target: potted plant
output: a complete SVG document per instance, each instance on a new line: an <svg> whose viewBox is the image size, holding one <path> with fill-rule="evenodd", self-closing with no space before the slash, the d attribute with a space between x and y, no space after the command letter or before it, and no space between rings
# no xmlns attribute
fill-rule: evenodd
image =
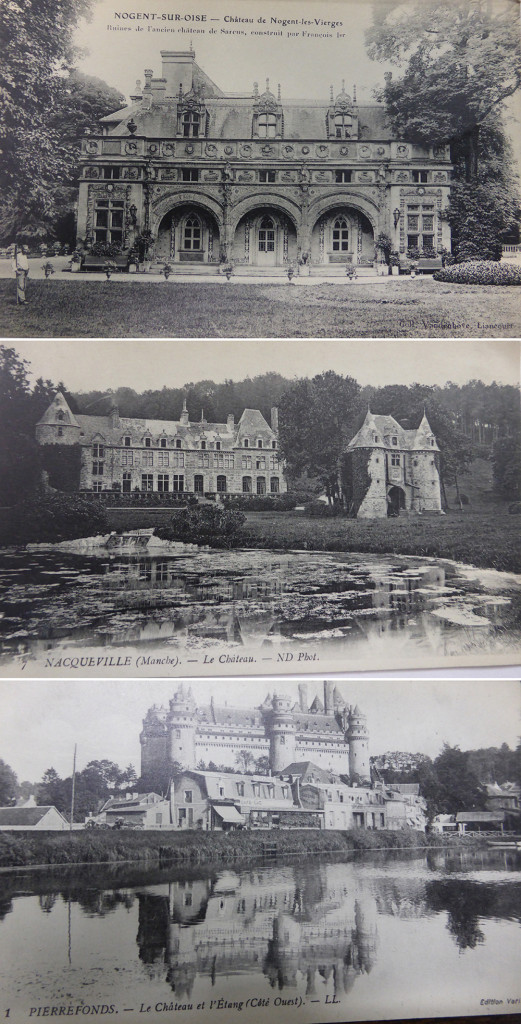
<svg viewBox="0 0 521 1024"><path fill-rule="evenodd" d="M355 266L350 263L346 263L346 279L350 282L355 282L357 275L357 271Z"/></svg>
<svg viewBox="0 0 521 1024"><path fill-rule="evenodd" d="M75 250L69 263L70 271L73 272L78 272L81 270L82 260L82 254L79 250Z"/></svg>
<svg viewBox="0 0 521 1024"><path fill-rule="evenodd" d="M298 262L298 270L299 276L310 276L310 257L311 255L309 251L305 251L301 253Z"/></svg>
<svg viewBox="0 0 521 1024"><path fill-rule="evenodd" d="M42 269L44 272L46 279L54 273L54 267L51 261L47 261L42 265Z"/></svg>
<svg viewBox="0 0 521 1024"><path fill-rule="evenodd" d="M161 273L162 272L166 282L168 279L171 274L173 269L171 265L167 262L165 262L162 267Z"/></svg>
<svg viewBox="0 0 521 1024"><path fill-rule="evenodd" d="M60 254L61 248L61 242L57 241L53 243L52 248L54 255L57 256Z"/></svg>
<svg viewBox="0 0 521 1024"><path fill-rule="evenodd" d="M410 274L411 278L415 278L417 273L418 265L417 263L414 259L410 264Z"/></svg>
<svg viewBox="0 0 521 1024"><path fill-rule="evenodd" d="M291 284L293 283L293 278L295 274L295 268L293 264L289 264L287 268L287 271L288 283Z"/></svg>
<svg viewBox="0 0 521 1024"><path fill-rule="evenodd" d="M39 247L40 253L44 259L47 254L48 250L48 247L46 243L41 243Z"/></svg>
<svg viewBox="0 0 521 1024"><path fill-rule="evenodd" d="M117 271L117 267L116 263L108 259L104 264L102 269L106 276L107 280L110 280L113 273Z"/></svg>
<svg viewBox="0 0 521 1024"><path fill-rule="evenodd" d="M392 276L398 276L400 272L400 261L399 254L396 250L390 254L390 268Z"/></svg>
<svg viewBox="0 0 521 1024"><path fill-rule="evenodd" d="M131 254L129 258L128 265L128 273L137 273L139 266L139 260L136 254Z"/></svg>
<svg viewBox="0 0 521 1024"><path fill-rule="evenodd" d="M229 263L224 263L220 269L221 274L225 275L228 281L229 281L234 272L234 268L233 264Z"/></svg>

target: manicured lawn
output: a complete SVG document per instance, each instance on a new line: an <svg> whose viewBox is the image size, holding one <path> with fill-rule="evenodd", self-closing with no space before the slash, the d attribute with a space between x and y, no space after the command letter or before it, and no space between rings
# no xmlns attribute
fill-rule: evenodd
<svg viewBox="0 0 521 1024"><path fill-rule="evenodd" d="M348 284L342 279L338 284L296 285L259 283L180 283L157 280L138 282L115 278L111 281L29 280L27 306L16 308L13 280L0 280L0 336L7 337L317 337L518 337L521 331L521 288L446 285L428 278L395 280L383 283Z"/></svg>
<svg viewBox="0 0 521 1024"><path fill-rule="evenodd" d="M299 513L247 513L247 529L256 546L263 547L414 555L447 558L482 568L490 568L521 573L521 545L519 541L519 518L505 513L466 513L448 513L444 516L374 520L355 520L342 518L318 519Z"/></svg>

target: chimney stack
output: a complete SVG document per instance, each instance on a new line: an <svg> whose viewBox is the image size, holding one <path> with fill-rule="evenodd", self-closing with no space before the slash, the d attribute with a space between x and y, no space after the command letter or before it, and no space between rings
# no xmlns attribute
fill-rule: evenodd
<svg viewBox="0 0 521 1024"><path fill-rule="evenodd" d="M299 683L298 687L299 701L300 712L308 712L307 689L307 683Z"/></svg>
<svg viewBox="0 0 521 1024"><path fill-rule="evenodd" d="M193 70L195 54L192 50L188 51L171 51L161 50L162 64L162 77L166 82L166 97L177 98L180 88L185 95L192 90L193 82Z"/></svg>
<svg viewBox="0 0 521 1024"><path fill-rule="evenodd" d="M278 433L279 426L278 415L278 407L271 407L271 427L274 433Z"/></svg>
<svg viewBox="0 0 521 1024"><path fill-rule="evenodd" d="M227 418L227 428L229 432L233 433L235 424L234 419L234 414L230 413Z"/></svg>
<svg viewBox="0 0 521 1024"><path fill-rule="evenodd" d="M111 428L116 430L120 425L119 408L115 403L110 410L109 416Z"/></svg>
<svg viewBox="0 0 521 1024"><path fill-rule="evenodd" d="M329 716L334 715L334 682L330 680L326 680L324 683L324 702L325 714Z"/></svg>

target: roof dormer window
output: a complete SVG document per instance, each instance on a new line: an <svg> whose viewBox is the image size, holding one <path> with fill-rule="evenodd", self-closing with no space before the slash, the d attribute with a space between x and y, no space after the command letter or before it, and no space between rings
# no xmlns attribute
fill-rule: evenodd
<svg viewBox="0 0 521 1024"><path fill-rule="evenodd" d="M249 446L249 440L248 438L244 438L243 444L244 448L248 448Z"/></svg>
<svg viewBox="0 0 521 1024"><path fill-rule="evenodd" d="M182 133L185 138L197 138L200 134L201 120L199 112L194 110L186 110L182 116Z"/></svg>
<svg viewBox="0 0 521 1024"><path fill-rule="evenodd" d="M269 113L262 113L258 115L257 122L257 133L259 138L275 138L277 131L277 115Z"/></svg>
<svg viewBox="0 0 521 1024"><path fill-rule="evenodd" d="M391 441L392 446L398 447L398 437L396 436L392 436Z"/></svg>
<svg viewBox="0 0 521 1024"><path fill-rule="evenodd" d="M352 134L353 122L351 114L339 112L334 115L334 129L335 137L338 139L350 138Z"/></svg>
<svg viewBox="0 0 521 1024"><path fill-rule="evenodd" d="M217 450L221 450L221 443L220 441L216 441L215 444L215 449Z"/></svg>
<svg viewBox="0 0 521 1024"><path fill-rule="evenodd" d="M167 446L167 438L164 437L160 439L160 447L162 448L166 448Z"/></svg>
<svg viewBox="0 0 521 1024"><path fill-rule="evenodd" d="M129 436L125 436L123 439L123 443L125 447L130 447L131 445L131 437Z"/></svg>
<svg viewBox="0 0 521 1024"><path fill-rule="evenodd" d="M206 445L206 440L201 440L201 450L206 450L207 444Z"/></svg>
<svg viewBox="0 0 521 1024"><path fill-rule="evenodd" d="M150 448L152 444L152 439L149 437L145 437L145 446L146 448Z"/></svg>
<svg viewBox="0 0 521 1024"><path fill-rule="evenodd" d="M261 438L260 437L257 441L257 447L261 450L263 446L263 442Z"/></svg>

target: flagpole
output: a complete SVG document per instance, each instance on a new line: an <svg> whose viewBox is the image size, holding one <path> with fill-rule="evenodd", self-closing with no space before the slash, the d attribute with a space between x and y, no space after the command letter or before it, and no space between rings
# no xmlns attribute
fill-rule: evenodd
<svg viewBox="0 0 521 1024"><path fill-rule="evenodd" d="M75 796L75 786L76 764L76 760L77 746L75 743L74 750L73 763L72 786L71 799L70 822L70 831L72 831L73 827L74 812Z"/></svg>

